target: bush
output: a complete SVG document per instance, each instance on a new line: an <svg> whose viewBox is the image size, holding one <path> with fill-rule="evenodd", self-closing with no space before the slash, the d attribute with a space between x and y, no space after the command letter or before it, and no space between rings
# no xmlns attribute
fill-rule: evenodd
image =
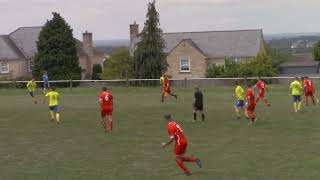
<svg viewBox="0 0 320 180"><path fill-rule="evenodd" d="M109 57L106 61L104 70L101 76L102 79L128 79L133 77L133 62L130 56L129 51L127 48L120 48L110 55L110 59Z"/></svg>
<svg viewBox="0 0 320 180"><path fill-rule="evenodd" d="M277 75L277 71L273 65L273 64L269 57L264 54L259 54L258 56L248 61L241 63L237 63L231 60L226 59L225 62L225 66L219 66L213 65L208 68L206 72L206 76L209 78L236 78L255 77L259 77L257 76L266 77L272 77Z"/></svg>

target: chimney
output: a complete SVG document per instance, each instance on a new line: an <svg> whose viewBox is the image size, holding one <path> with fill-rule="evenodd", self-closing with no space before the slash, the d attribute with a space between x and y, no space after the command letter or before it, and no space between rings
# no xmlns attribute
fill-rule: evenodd
<svg viewBox="0 0 320 180"><path fill-rule="evenodd" d="M135 23L137 22L135 20L133 25L132 23L130 26L130 42L132 42L134 38L137 38L139 34L139 25Z"/></svg>
<svg viewBox="0 0 320 180"><path fill-rule="evenodd" d="M83 32L83 49L88 56L94 55L93 54L93 46L92 33L89 33L87 30L84 34Z"/></svg>

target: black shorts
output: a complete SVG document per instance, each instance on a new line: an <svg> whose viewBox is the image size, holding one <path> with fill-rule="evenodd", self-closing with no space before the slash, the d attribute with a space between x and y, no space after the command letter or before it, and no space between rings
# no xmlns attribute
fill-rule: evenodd
<svg viewBox="0 0 320 180"><path fill-rule="evenodd" d="M194 110L197 111L203 111L203 104L200 104L196 103L198 104L193 104Z"/></svg>

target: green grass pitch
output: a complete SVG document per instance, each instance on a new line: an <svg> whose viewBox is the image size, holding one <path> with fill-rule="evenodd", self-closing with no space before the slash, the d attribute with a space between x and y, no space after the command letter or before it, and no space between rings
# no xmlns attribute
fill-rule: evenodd
<svg viewBox="0 0 320 180"><path fill-rule="evenodd" d="M225 180L303 180L320 179L320 111L318 106L308 109L304 107L302 112L295 114L288 93L287 86L275 86L269 95L272 105L271 109L260 103L257 108L258 122L253 126L248 126L248 120L236 121L233 109L233 87L204 88L206 123L192 123L192 111L193 89L172 88L180 96L177 101L173 98L168 98L165 103L160 103L160 88L111 88L115 98L114 125L114 134L105 134L100 124L99 111L97 96L99 89L87 89L75 88L71 93L69 89L62 89L60 106L62 114L63 127L59 128L49 121L48 106L40 104L34 105L26 91L10 89L0 90L0 180L7 180L120 180L167 180L172 179ZM161 143L167 141L166 124L163 119L164 113L172 113L174 119L179 122L189 141L188 154L198 156L203 161L203 168L199 169L195 164L187 164L193 174L191 177L185 177L174 161L171 144L166 150L161 149Z"/></svg>

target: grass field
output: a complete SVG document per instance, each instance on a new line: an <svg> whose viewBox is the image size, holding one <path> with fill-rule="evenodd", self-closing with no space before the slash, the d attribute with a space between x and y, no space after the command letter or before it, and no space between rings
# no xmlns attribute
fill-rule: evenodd
<svg viewBox="0 0 320 180"><path fill-rule="evenodd" d="M233 105L232 88L221 87L204 89L205 102L206 122L192 123L192 89L172 89L179 94L179 101L170 98L164 103L159 102L159 88L112 88L115 97L114 128L114 134L105 134L99 122L99 111L97 99L98 89L73 89L72 93L67 89L61 90L62 97L60 105L62 112L63 127L59 128L49 121L48 106L40 104L36 105L31 103L31 99L24 90L0 90L0 180L106 180L110 179L121 180L162 180L177 179L220 180L224 179L231 180L303 180L320 179L320 112L319 107L314 107L295 114L286 87L273 87L270 97L272 108L259 104L257 108L258 122L253 126L248 126L248 120L236 121L234 116ZM188 154L195 155L201 158L203 163L202 170L193 164L186 164L194 174L190 177L185 177L174 161L172 151L172 145L165 150L161 150L161 143L167 141L166 124L163 119L164 113L172 113L174 119L180 123L189 141Z"/></svg>

